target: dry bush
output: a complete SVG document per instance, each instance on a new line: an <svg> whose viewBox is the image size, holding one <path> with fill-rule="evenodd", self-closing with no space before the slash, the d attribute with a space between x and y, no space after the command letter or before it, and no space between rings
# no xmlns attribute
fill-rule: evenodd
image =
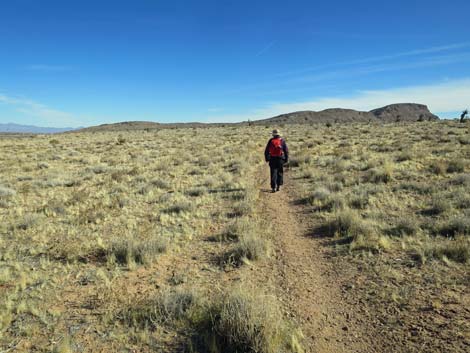
<svg viewBox="0 0 470 353"><path fill-rule="evenodd" d="M335 213L333 218L328 225L331 234L342 237L356 237L362 234L367 235L372 234L373 232L372 228L360 217L358 213L352 210L348 209L344 209Z"/></svg>
<svg viewBox="0 0 470 353"><path fill-rule="evenodd" d="M139 240L134 238L118 239L113 241L106 252L108 261L117 263L121 265L125 265L130 266L134 264L148 264L154 261L159 254L166 252L168 246L168 242L164 237L159 237L155 239L145 240Z"/></svg>
<svg viewBox="0 0 470 353"><path fill-rule="evenodd" d="M219 353L238 353L242 352L257 353L276 353L280 352L291 353L303 353L301 332L293 328L291 324L282 319L282 314L279 307L272 297L255 295L243 290L238 290L213 301L208 305L202 315L195 322L197 335L194 341L194 347L198 352Z"/></svg>
<svg viewBox="0 0 470 353"><path fill-rule="evenodd" d="M223 263L238 266L248 261L254 261L261 260L269 256L270 252L270 245L269 241L258 233L250 232L251 233L246 233L240 236L237 243L235 245L223 258Z"/></svg>
<svg viewBox="0 0 470 353"><path fill-rule="evenodd" d="M470 235L470 219L467 214L466 216L455 216L448 220L441 222L438 228L438 233L443 236L450 237L454 237L458 235Z"/></svg>
<svg viewBox="0 0 470 353"><path fill-rule="evenodd" d="M427 245L424 249L424 254L425 258L422 258L421 262L426 258L435 258L443 260L449 259L450 260L461 263L468 263L470 260L470 241L468 238L460 237L456 239L451 239L444 242L440 242L436 244L431 244Z"/></svg>
<svg viewBox="0 0 470 353"><path fill-rule="evenodd" d="M393 168L390 164L383 165L385 166L370 169L365 176L365 181L375 183L387 183L391 181L392 180Z"/></svg>
<svg viewBox="0 0 470 353"><path fill-rule="evenodd" d="M171 326L175 326L189 320L193 311L195 311L197 306L201 306L201 297L193 291L187 290L167 290L155 296L141 301L121 311L118 315L119 320L132 327L154 329L161 325Z"/></svg>
<svg viewBox="0 0 470 353"><path fill-rule="evenodd" d="M431 172L437 175L443 175L446 173L448 166L446 162L444 161L434 161L430 164L430 168L429 166Z"/></svg>
<svg viewBox="0 0 470 353"><path fill-rule="evenodd" d="M10 197L16 195L16 191L10 188L0 185L0 198L5 198Z"/></svg>
<svg viewBox="0 0 470 353"><path fill-rule="evenodd" d="M449 173L460 173L464 171L466 164L466 163L464 160L460 159L455 159L450 161L449 160L448 165L446 171Z"/></svg>

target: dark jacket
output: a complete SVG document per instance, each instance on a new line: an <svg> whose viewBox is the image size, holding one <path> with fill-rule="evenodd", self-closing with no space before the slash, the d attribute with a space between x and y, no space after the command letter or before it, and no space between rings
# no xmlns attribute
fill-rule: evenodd
<svg viewBox="0 0 470 353"><path fill-rule="evenodd" d="M286 143L284 139L282 138L281 137L282 143L281 141L282 145L283 153L284 153L283 158L285 162L288 162L288 148ZM271 142L274 137L268 141L268 142L265 149L265 161L270 161L269 148Z"/></svg>

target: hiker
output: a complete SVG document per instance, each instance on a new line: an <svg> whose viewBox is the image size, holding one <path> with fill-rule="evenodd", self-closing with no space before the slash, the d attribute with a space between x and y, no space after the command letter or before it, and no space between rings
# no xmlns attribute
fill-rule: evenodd
<svg viewBox="0 0 470 353"><path fill-rule="evenodd" d="M275 129L272 132L272 138L268 142L265 151L265 158L266 162L269 162L270 169L270 173L271 187L273 193L280 190L280 186L283 185L283 165L288 162L288 149L287 145L284 140L280 135L279 130Z"/></svg>

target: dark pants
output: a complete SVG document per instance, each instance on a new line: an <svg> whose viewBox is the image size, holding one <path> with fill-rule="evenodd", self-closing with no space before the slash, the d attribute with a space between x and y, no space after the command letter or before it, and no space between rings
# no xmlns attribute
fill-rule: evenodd
<svg viewBox="0 0 470 353"><path fill-rule="evenodd" d="M283 185L283 166L284 162L282 158L276 157L272 157L269 162L270 169L271 183L271 188L274 189L279 186Z"/></svg>

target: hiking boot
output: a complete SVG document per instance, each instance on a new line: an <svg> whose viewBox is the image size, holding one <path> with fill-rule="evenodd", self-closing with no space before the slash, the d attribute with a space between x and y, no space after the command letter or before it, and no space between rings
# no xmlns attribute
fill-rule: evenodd
<svg viewBox="0 0 470 353"><path fill-rule="evenodd" d="M279 185L276 189L276 191L280 191L280 188Z"/></svg>
<svg viewBox="0 0 470 353"><path fill-rule="evenodd" d="M276 191L276 189L274 188L272 188L272 193L275 193Z"/></svg>

